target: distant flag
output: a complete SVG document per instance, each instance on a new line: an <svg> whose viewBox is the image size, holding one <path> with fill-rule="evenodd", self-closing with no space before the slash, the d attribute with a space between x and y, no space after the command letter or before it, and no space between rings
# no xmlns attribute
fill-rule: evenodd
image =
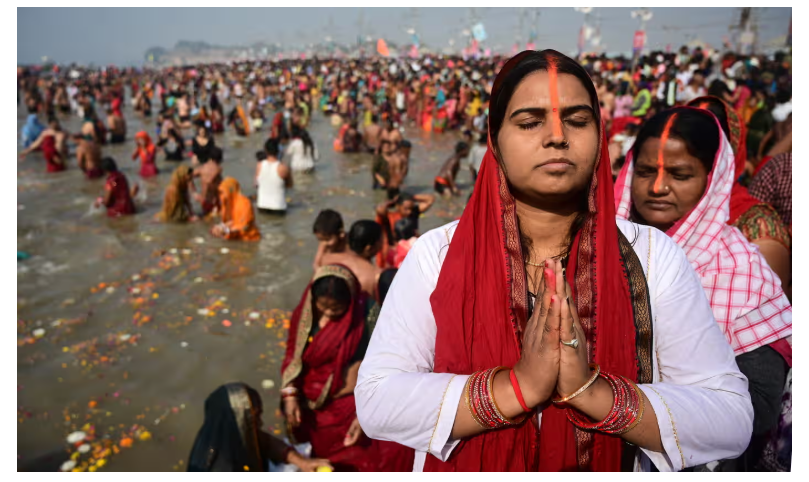
<svg viewBox="0 0 809 482"><path fill-rule="evenodd" d="M490 57L491 55L491 48L486 48L484 54L485 57Z"/></svg>
<svg viewBox="0 0 809 482"><path fill-rule="evenodd" d="M383 39L380 38L377 43L377 52L381 55L385 57L389 57L390 53L388 47L386 43Z"/></svg>
<svg viewBox="0 0 809 482"><path fill-rule="evenodd" d="M526 45L526 50L532 50L530 51L536 50L536 46L534 42L532 41L533 42L528 42Z"/></svg>
<svg viewBox="0 0 809 482"><path fill-rule="evenodd" d="M419 35L413 34L411 38L411 42L414 46L418 48L420 45L420 44L418 36Z"/></svg>
<svg viewBox="0 0 809 482"><path fill-rule="evenodd" d="M418 47L417 45L411 45L410 52L409 54L411 58L416 58L419 56Z"/></svg>
<svg viewBox="0 0 809 482"><path fill-rule="evenodd" d="M519 46L518 43L515 43L512 48L511 55L513 56L517 54L519 50Z"/></svg>
<svg viewBox="0 0 809 482"><path fill-rule="evenodd" d="M482 23L478 23L473 27L472 31L474 39L480 42L484 41L487 37L485 29Z"/></svg>

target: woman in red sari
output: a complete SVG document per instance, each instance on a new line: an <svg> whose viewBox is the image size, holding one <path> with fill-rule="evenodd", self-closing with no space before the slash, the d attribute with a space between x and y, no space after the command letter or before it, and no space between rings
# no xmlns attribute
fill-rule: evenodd
<svg viewBox="0 0 809 482"><path fill-rule="evenodd" d="M390 288L360 371L356 390L357 414L365 432L373 438L394 441L417 450L413 470L442 471L498 471L649 470L674 471L716 459L720 453L738 456L748 444L752 428L752 409L745 379L734 362L732 350L717 326L704 293L682 250L658 230L615 219L611 170L597 96L592 82L583 67L556 51L525 52L511 59L500 71L492 89L488 148L473 195L460 220L426 233L414 244Z"/></svg>
<svg viewBox="0 0 809 482"><path fill-rule="evenodd" d="M101 160L101 170L107 174L107 178L105 184L105 189L103 198L99 198L95 204L106 206L108 217L116 217L135 214L135 206L132 197L138 192L136 187L135 192L131 193L126 176L118 170L115 162L112 158L108 157Z"/></svg>
<svg viewBox="0 0 809 482"><path fill-rule="evenodd" d="M141 162L140 177L147 178L158 175L158 170L155 163L156 155L156 148L151 139L148 133L144 131L141 131L136 134L135 138L137 147L136 148L132 155L132 159L135 160L139 159Z"/></svg>
<svg viewBox="0 0 809 482"><path fill-rule="evenodd" d="M412 465L413 451L394 444L369 440L363 433L356 416L354 393L359 366L367 348L370 331L367 327L368 296L360 290L356 277L342 265L327 265L318 269L292 316L285 359L282 365L282 391L284 411L291 438L298 442L311 442L315 457L327 458L338 471L393 471L408 470Z"/></svg>

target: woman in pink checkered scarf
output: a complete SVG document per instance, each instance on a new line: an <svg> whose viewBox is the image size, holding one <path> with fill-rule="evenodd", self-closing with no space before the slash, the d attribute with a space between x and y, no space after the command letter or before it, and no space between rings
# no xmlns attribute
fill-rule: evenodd
<svg viewBox="0 0 809 482"><path fill-rule="evenodd" d="M734 350L738 366L748 379L754 411L753 438L747 451L738 460L709 463L702 470L751 470L758 460L767 435L776 425L780 411L780 403L787 371L791 365L791 306L776 276L754 245L750 244L738 229L726 224L729 216L731 190L734 179L734 158L731 146L712 113L688 107L679 107L659 113L643 126L616 182L615 191L617 217L652 226L665 232L683 249L701 281L717 322ZM682 315L687 316L687 306Z"/></svg>

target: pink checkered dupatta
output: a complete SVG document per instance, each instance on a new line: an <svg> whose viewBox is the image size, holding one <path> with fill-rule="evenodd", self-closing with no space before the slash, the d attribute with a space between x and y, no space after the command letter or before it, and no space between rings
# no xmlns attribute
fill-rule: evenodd
<svg viewBox="0 0 809 482"><path fill-rule="evenodd" d="M701 281L717 321L737 356L791 335L792 306L783 291L779 280L760 253L757 247L749 242L737 228L725 224L729 218L730 204L729 200L734 179L734 155L730 144L720 128L721 141L705 193L693 210L665 233L683 249ZM631 184L634 170L631 150L615 184L616 217L629 220L631 211Z"/></svg>

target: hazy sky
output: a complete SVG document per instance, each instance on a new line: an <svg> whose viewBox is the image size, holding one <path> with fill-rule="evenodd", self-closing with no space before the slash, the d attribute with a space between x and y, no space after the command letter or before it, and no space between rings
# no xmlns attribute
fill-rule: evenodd
<svg viewBox="0 0 809 482"><path fill-rule="evenodd" d="M345 42L355 41L361 14L364 34L404 42L410 37L404 31L414 24L424 42L438 48L446 47L453 36L457 45L462 41L461 30L469 26L473 13L469 8L264 8L231 8L17 8L17 57L19 63L34 63L47 56L58 62L98 63L140 63L146 50L154 45L171 49L178 40L205 41L212 44L244 45L259 41L271 43L296 44L322 41L329 31L335 40ZM663 48L668 44L675 48L696 37L718 47L732 20L738 23L739 11L735 8L652 8L653 17L647 26L648 46ZM541 8L536 28L539 35L538 48L555 48L564 52L575 50L583 14L568 8ZM526 35L532 18L527 9L511 8L476 8L476 12L486 27L489 46L500 46L509 51L519 31L519 17L524 19L523 29ZM595 8L591 15L592 25L601 16L602 43L612 52L631 50L633 32L639 23L631 17L629 8ZM760 38L764 42L786 34L791 16L791 8L754 8L759 19Z"/></svg>

